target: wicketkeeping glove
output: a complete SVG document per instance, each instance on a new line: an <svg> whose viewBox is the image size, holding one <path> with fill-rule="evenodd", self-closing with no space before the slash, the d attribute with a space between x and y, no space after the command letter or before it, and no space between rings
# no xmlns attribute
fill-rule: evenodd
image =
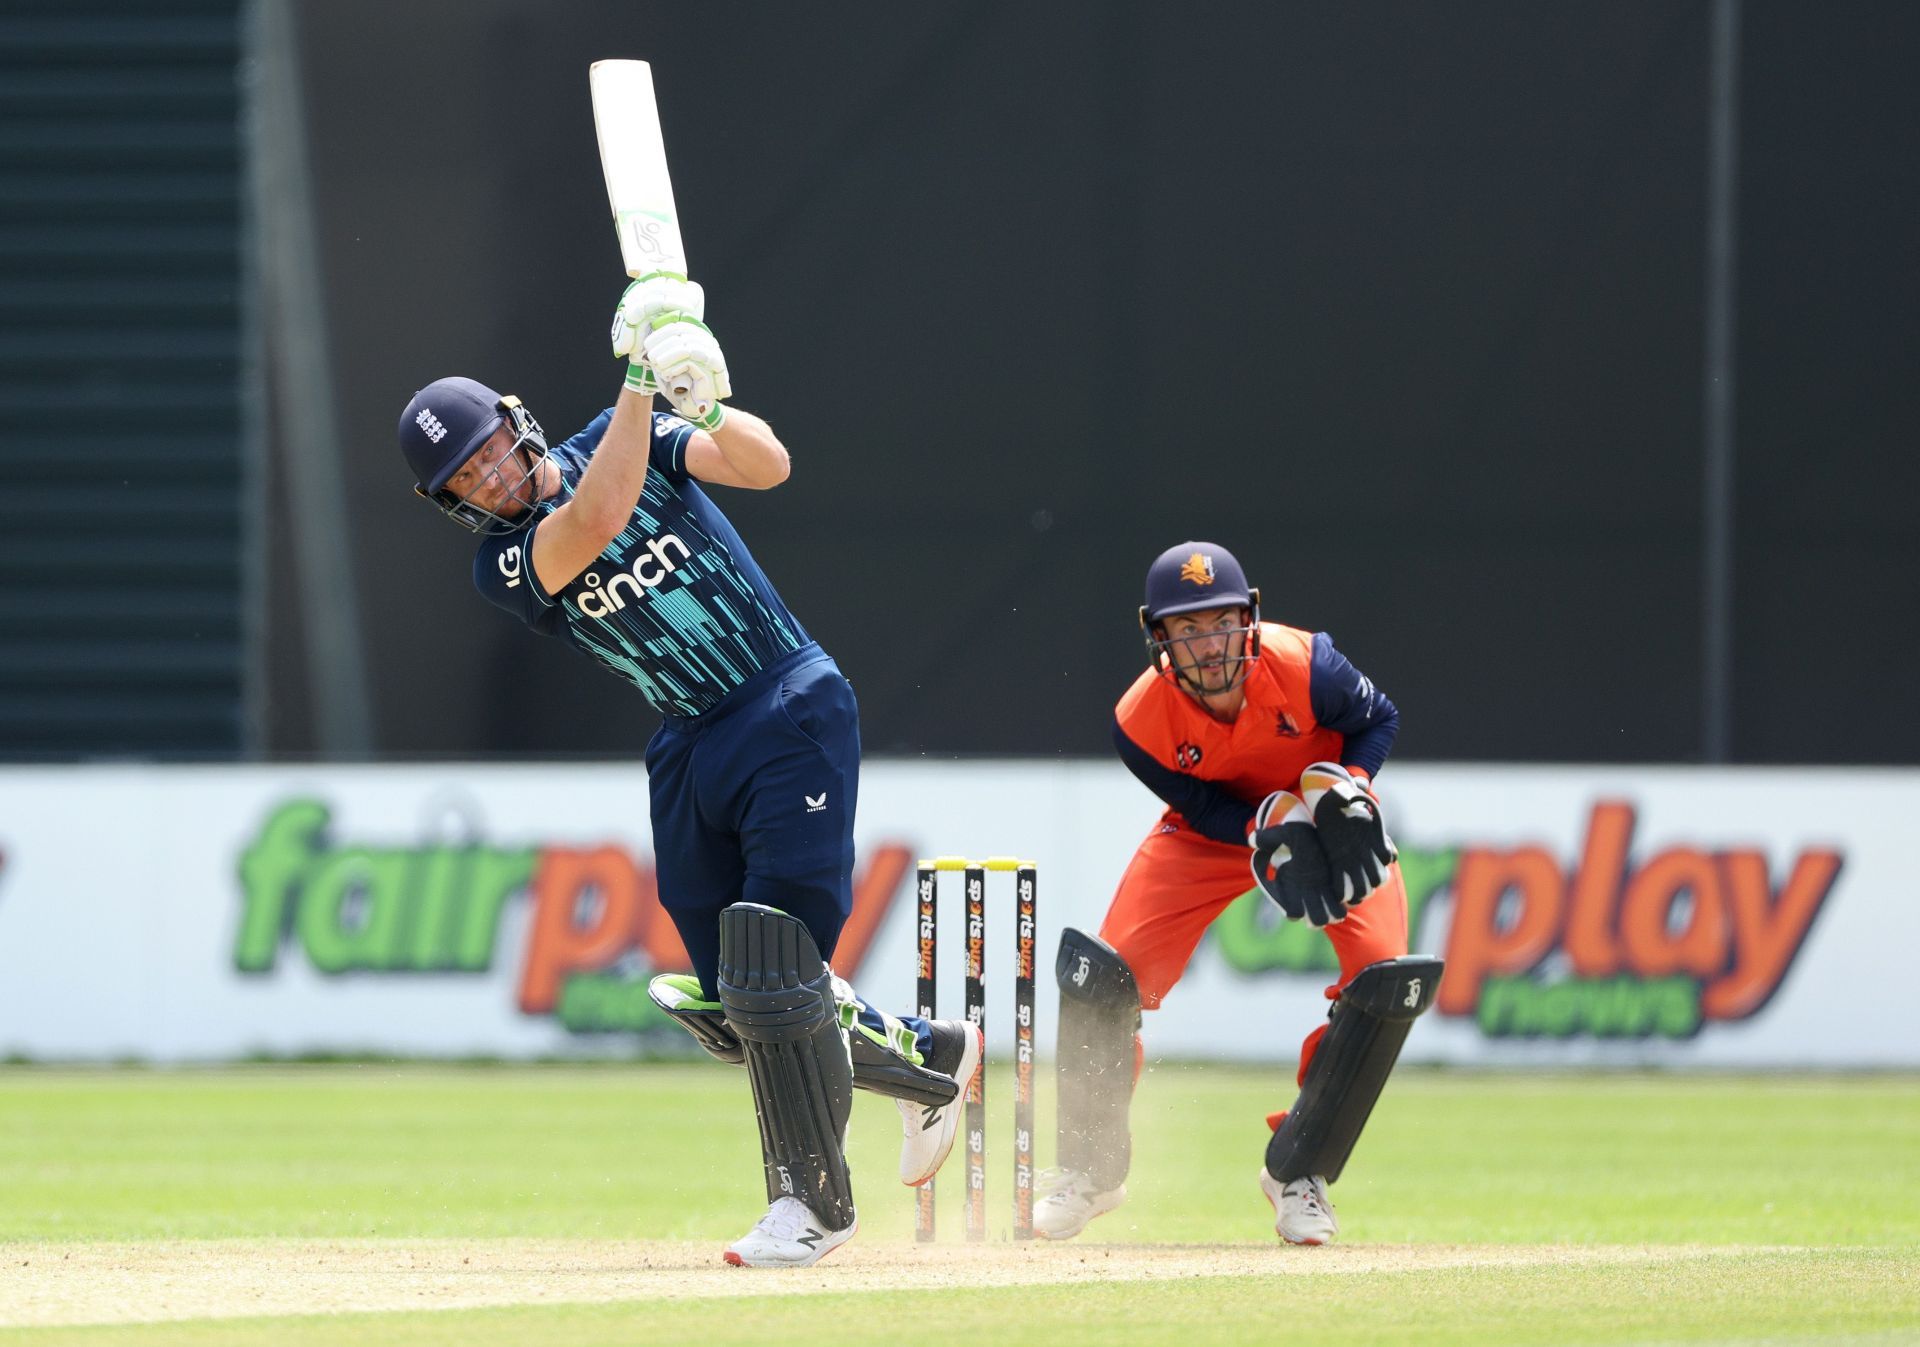
<svg viewBox="0 0 1920 1347"><path fill-rule="evenodd" d="M732 393L725 357L716 338L701 321L679 315L663 314L653 320L657 325L645 338L645 357L660 382L660 389L681 416L703 430L715 430L726 417L721 401Z"/></svg>
<svg viewBox="0 0 1920 1347"><path fill-rule="evenodd" d="M1383 883L1387 867L1397 859L1397 849L1387 835L1378 802L1346 769L1329 761L1309 766L1301 777L1302 797L1317 829L1332 875L1334 896L1345 905L1355 905Z"/></svg>
<svg viewBox="0 0 1920 1347"><path fill-rule="evenodd" d="M1251 868L1256 884L1291 920L1307 919L1317 928L1345 919L1345 907L1334 898L1334 881L1319 833L1303 800L1283 790L1269 795L1257 810L1247 842L1253 849Z"/></svg>

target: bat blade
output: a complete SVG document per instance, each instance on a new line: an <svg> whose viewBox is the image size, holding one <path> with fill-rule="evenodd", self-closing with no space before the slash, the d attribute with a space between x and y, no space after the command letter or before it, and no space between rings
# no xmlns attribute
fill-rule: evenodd
<svg viewBox="0 0 1920 1347"><path fill-rule="evenodd" d="M601 60L590 65L590 87L602 166L625 269L631 278L662 271L685 277L687 263L670 180L649 64L638 60Z"/></svg>

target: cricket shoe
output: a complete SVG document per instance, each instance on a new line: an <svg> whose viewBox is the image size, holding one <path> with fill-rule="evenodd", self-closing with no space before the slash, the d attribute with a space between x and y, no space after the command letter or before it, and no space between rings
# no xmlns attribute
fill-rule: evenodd
<svg viewBox="0 0 1920 1347"><path fill-rule="evenodd" d="M841 1231L828 1231L803 1202L791 1196L782 1196L773 1202L766 1213L750 1232L728 1248L724 1255L724 1261L733 1266L762 1267L809 1267L851 1238L857 1230L857 1218Z"/></svg>
<svg viewBox="0 0 1920 1347"><path fill-rule="evenodd" d="M1259 1177L1260 1187L1274 1209L1276 1233L1286 1242L1295 1245L1318 1246L1332 1242L1338 1230L1338 1223L1322 1177L1314 1176L1297 1178L1283 1185L1263 1167Z"/></svg>
<svg viewBox="0 0 1920 1347"><path fill-rule="evenodd" d="M1090 1175L1078 1170L1053 1169L1042 1173L1040 1180L1040 1195L1033 1208L1033 1223L1036 1234L1051 1240L1066 1240L1078 1235L1093 1218L1116 1209L1126 1200L1124 1184L1106 1191L1096 1188Z"/></svg>
<svg viewBox="0 0 1920 1347"><path fill-rule="evenodd" d="M949 1102L930 1105L907 1099L896 1100L904 1128L899 1177L905 1185L919 1187L931 1179L949 1156L961 1124L969 1088L983 1066L983 1032L970 1021L929 1021L934 1042L926 1066L954 1079L958 1090Z"/></svg>

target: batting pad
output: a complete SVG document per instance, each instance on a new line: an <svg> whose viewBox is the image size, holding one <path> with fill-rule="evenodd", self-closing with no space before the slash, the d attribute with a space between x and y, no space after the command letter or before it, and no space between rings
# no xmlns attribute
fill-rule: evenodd
<svg viewBox="0 0 1920 1347"><path fill-rule="evenodd" d="M828 971L807 928L799 920L769 907L742 903L727 908L720 916L718 993L728 1024L743 1046L760 1128L769 1203L782 1196L796 1196L832 1231L852 1225L855 1211L843 1147L853 1088L848 1042L840 1023Z"/></svg>

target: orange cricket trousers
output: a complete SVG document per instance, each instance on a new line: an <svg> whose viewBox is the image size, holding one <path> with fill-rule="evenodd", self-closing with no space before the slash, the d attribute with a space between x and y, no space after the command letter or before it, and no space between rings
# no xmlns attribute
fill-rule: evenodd
<svg viewBox="0 0 1920 1347"><path fill-rule="evenodd" d="M1143 1010L1156 1010L1183 973L1206 928L1231 902L1254 887L1248 847L1215 841L1191 830L1184 822L1164 817L1140 846L1123 877L1098 934L1125 959L1137 982ZM1330 1000L1367 965L1408 953L1407 897L1397 864L1391 867L1384 883L1341 921L1324 928L1339 961L1339 980L1325 991ZM1302 1044L1298 1078L1303 1082L1308 1064L1328 1026L1322 1022Z"/></svg>

